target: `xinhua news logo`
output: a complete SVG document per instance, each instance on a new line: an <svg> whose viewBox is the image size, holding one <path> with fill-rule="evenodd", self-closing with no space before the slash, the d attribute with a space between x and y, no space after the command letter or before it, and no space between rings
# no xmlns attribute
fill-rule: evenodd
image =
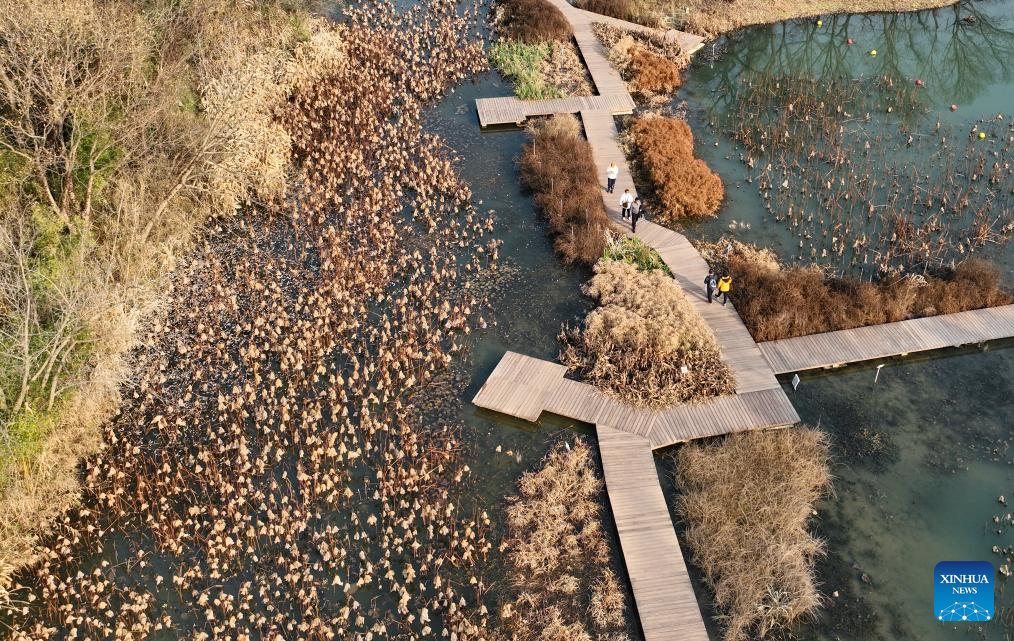
<svg viewBox="0 0 1014 641"><path fill-rule="evenodd" d="M994 585L995 569L991 563L979 561L945 561L937 564L934 571L935 578L934 599L935 615L938 621L957 622L981 622L991 620L994 613Z"/></svg>

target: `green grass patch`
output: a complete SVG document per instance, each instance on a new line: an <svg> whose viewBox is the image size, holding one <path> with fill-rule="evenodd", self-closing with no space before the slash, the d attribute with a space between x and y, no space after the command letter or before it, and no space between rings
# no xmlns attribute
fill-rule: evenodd
<svg viewBox="0 0 1014 641"><path fill-rule="evenodd" d="M671 276L671 271L662 259L658 252L637 238L611 236L604 249L602 259L606 261L619 260L636 266L639 271L661 270Z"/></svg>
<svg viewBox="0 0 1014 641"><path fill-rule="evenodd" d="M566 93L559 88L544 81L540 71L540 65L552 55L553 43L529 44L513 40L502 40L491 45L489 52L490 63L503 75L514 82L516 96L523 100L531 100L566 97Z"/></svg>

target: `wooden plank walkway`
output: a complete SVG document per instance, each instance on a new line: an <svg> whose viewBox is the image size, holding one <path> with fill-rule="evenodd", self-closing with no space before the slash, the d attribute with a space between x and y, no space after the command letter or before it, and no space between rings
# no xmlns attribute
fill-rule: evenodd
<svg viewBox="0 0 1014 641"><path fill-rule="evenodd" d="M708 636L658 479L650 444L646 440L599 423L597 431L605 480L612 513L615 521L643 632L646 641L708 641Z"/></svg>
<svg viewBox="0 0 1014 641"><path fill-rule="evenodd" d="M759 348L776 373L781 374L819 368L833 367L858 362L1014 337L1014 305L997 307L923 318L760 343Z"/></svg>
<svg viewBox="0 0 1014 641"><path fill-rule="evenodd" d="M578 113L584 110L593 110L606 112L615 115L631 114L636 104L628 94L613 94L609 95L539 100L521 100L513 96L477 99L476 106L480 126L485 127L495 125L521 125L527 118L535 116L546 116L558 113Z"/></svg>
<svg viewBox="0 0 1014 641"><path fill-rule="evenodd" d="M614 429L643 438L653 450L692 440L746 430L775 428L793 424L800 419L781 388L741 393L716 398L704 403L679 405L659 411L637 408L606 394L589 384L565 378L566 366L507 351L472 401L477 406L535 422L544 411L595 425L609 425Z"/></svg>
<svg viewBox="0 0 1014 641"><path fill-rule="evenodd" d="M715 334L720 346L723 361L730 367L736 380L736 394L767 390L781 389L775 374L732 305L723 306L717 303L707 303L704 282L709 266L685 236L646 220L639 221L636 234L630 232L630 225L620 219L619 199L625 188L636 194L626 157L620 146L614 118L610 114L599 111L581 111L581 117L602 181L609 162L615 162L620 169L614 193L604 195L607 213L616 226L629 235L635 236L658 251L695 308Z"/></svg>

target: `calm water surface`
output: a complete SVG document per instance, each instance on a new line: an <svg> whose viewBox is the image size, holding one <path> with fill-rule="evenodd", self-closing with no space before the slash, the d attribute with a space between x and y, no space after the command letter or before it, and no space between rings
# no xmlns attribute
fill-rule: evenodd
<svg viewBox="0 0 1014 641"><path fill-rule="evenodd" d="M803 376L798 390L789 392L803 420L828 432L833 439L835 495L819 506L815 527L828 542L829 556L820 564L820 578L830 602L824 616L796 631L798 639L1006 639L1001 622L960 626L933 620L932 568L940 560L1000 560L991 548L1014 545L1014 529L992 523L1013 509L997 503L998 495L1014 496L1014 448L1009 448L1014 422L1014 349L998 344L985 349L955 350L924 358L888 361L878 374L874 364ZM702 55L688 74L679 97L695 126L700 154L723 175L729 196L719 219L689 226L691 236L715 238L728 233L731 220L750 222L750 229L737 228L737 237L774 248L791 260L795 241L783 224L764 218L761 199L732 143L719 127L708 127L735 103L735 93L743 73L840 75L848 77L889 74L925 80L923 124L939 119L946 125L969 128L980 119L1014 112L1014 2L978 2L918 14L825 17L823 30L806 20L750 29L715 43L716 60ZM492 514L499 513L519 474L533 468L553 444L589 429L547 416L536 426L478 410L468 402L506 349L546 358L555 358L560 325L580 318L590 305L578 292L589 271L563 267L553 253L544 224L518 186L514 164L525 136L519 131L480 133L474 110L475 97L510 95L510 87L490 73L447 97L430 117L430 129L441 134L460 157L460 173L471 185L481 209L495 209L504 271L491 296L495 325L476 336L461 375L464 389L452 416L464 422L474 444L470 464L476 472L475 498ZM990 248L1014 280L1008 249ZM997 596L997 606L1011 608L1012 590L1006 589ZM672 471L665 452L657 458L663 476ZM707 593L698 584L698 598L707 612ZM961 105L952 115L949 104Z"/></svg>

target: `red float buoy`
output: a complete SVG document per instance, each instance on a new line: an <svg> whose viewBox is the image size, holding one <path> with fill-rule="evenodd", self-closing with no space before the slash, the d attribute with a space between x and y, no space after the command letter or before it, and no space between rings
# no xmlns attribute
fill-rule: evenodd
<svg viewBox="0 0 1014 641"><path fill-rule="evenodd" d="M923 86L923 81L920 79L916 79L915 81L915 85L918 86Z"/></svg>
<svg viewBox="0 0 1014 641"><path fill-rule="evenodd" d="M848 38L847 40L847 44L850 45L854 44L854 40L852 38Z"/></svg>
<svg viewBox="0 0 1014 641"><path fill-rule="evenodd" d="M953 112L957 111L958 108L956 104L952 104L949 109Z"/></svg>

